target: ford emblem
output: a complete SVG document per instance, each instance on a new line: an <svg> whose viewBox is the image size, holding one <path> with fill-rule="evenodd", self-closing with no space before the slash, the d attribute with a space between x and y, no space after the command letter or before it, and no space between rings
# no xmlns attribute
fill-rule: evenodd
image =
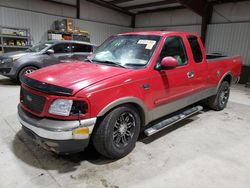
<svg viewBox="0 0 250 188"><path fill-rule="evenodd" d="M26 98L29 102L32 102L32 97L29 95L27 95Z"/></svg>

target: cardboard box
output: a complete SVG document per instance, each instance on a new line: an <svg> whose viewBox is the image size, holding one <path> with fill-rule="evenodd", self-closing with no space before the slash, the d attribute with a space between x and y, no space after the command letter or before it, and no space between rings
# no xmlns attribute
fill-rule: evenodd
<svg viewBox="0 0 250 188"><path fill-rule="evenodd" d="M79 34L80 34L84 36L89 37L89 35L90 35L88 31L81 29L79 30Z"/></svg>
<svg viewBox="0 0 250 188"><path fill-rule="evenodd" d="M74 27L74 33L78 34L80 30L79 27Z"/></svg>
<svg viewBox="0 0 250 188"><path fill-rule="evenodd" d="M66 19L66 24L67 32L73 32L74 31L74 27L73 20L69 19Z"/></svg>

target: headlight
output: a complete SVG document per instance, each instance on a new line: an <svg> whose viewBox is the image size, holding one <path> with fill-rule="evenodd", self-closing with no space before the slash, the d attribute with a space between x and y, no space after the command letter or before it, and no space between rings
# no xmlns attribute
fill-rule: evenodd
<svg viewBox="0 0 250 188"><path fill-rule="evenodd" d="M49 109L49 113L52 114L64 116L69 116L73 102L72 100L62 99L58 99L54 101L53 102L50 107Z"/></svg>
<svg viewBox="0 0 250 188"><path fill-rule="evenodd" d="M5 63L9 63L13 62L13 59L11 58L5 58L7 59L2 59L0 62L0 63L4 64Z"/></svg>

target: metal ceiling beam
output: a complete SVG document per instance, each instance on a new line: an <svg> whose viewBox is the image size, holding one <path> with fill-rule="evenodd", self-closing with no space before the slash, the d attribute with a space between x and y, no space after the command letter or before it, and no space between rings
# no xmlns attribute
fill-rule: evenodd
<svg viewBox="0 0 250 188"><path fill-rule="evenodd" d="M198 0L200 1L194 0L178 0L179 4L180 3L194 12L202 17L201 32L201 38L204 44L205 45L207 29L209 23L210 23L212 15L213 5L212 3L208 3L207 0Z"/></svg>
<svg viewBox="0 0 250 188"><path fill-rule="evenodd" d="M131 18L131 27L134 28L135 28L136 20L136 15L133 15Z"/></svg>
<svg viewBox="0 0 250 188"><path fill-rule="evenodd" d="M239 2L248 1L250 0L218 0L210 2L213 4L217 4L230 3L234 3Z"/></svg>
<svg viewBox="0 0 250 188"><path fill-rule="evenodd" d="M150 3L148 3L136 5L123 7L124 9L129 10L138 9L152 7L156 6L160 6L170 4L179 2L176 0L163 0L165 1L161 1Z"/></svg>
<svg viewBox="0 0 250 188"><path fill-rule="evenodd" d="M209 23L211 22L212 15L213 9L213 5L212 3L208 3L206 7L205 15L202 16L201 34L201 39L204 45L205 45L206 41L207 28Z"/></svg>
<svg viewBox="0 0 250 188"><path fill-rule="evenodd" d="M178 2L182 4L184 6L196 13L201 16L204 16L206 13L207 1L205 0L197 0L199 1L195 0L178 0Z"/></svg>
<svg viewBox="0 0 250 188"><path fill-rule="evenodd" d="M109 1L109 3L116 4L125 3L126 2L135 1L133 0L111 0L113 1Z"/></svg>
<svg viewBox="0 0 250 188"><path fill-rule="evenodd" d="M152 13L162 11L169 11L181 9L185 9L187 7L183 6L177 6L175 7L170 7L160 8L147 10L143 10L136 13L138 14L149 13Z"/></svg>
<svg viewBox="0 0 250 188"><path fill-rule="evenodd" d="M114 10L128 15L132 16L135 15L127 10L125 10L122 8L108 2L100 0L86 0L86 1L96 4L100 6Z"/></svg>
<svg viewBox="0 0 250 188"><path fill-rule="evenodd" d="M69 6L75 8L77 7L77 5L73 5L61 2L50 0L42 0L44 1L56 4L60 5Z"/></svg>
<svg viewBox="0 0 250 188"><path fill-rule="evenodd" d="M76 3L77 3L76 8L77 8L76 13L77 20L78 19L80 19L80 0L77 0Z"/></svg>

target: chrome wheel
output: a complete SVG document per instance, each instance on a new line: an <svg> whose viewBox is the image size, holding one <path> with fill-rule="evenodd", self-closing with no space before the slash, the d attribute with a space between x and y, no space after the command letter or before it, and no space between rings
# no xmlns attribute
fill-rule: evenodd
<svg viewBox="0 0 250 188"><path fill-rule="evenodd" d="M134 135L135 127L135 118L132 113L128 112L123 112L118 118L115 123L113 133L113 141L116 147L120 147L118 148L124 147L129 144L129 143L132 139Z"/></svg>
<svg viewBox="0 0 250 188"><path fill-rule="evenodd" d="M21 78L25 75L29 74L35 71L36 69L37 71L37 68L33 66L26 66L28 67L24 67L23 70L22 68L18 74L18 77L17 77L19 81L20 82L21 82Z"/></svg>
<svg viewBox="0 0 250 188"><path fill-rule="evenodd" d="M31 73L35 70L33 69L27 69L26 71L25 69L24 75Z"/></svg>
<svg viewBox="0 0 250 188"><path fill-rule="evenodd" d="M230 88L226 87L221 91L220 97L219 95L219 100L220 104L224 106L227 102L229 97L229 89Z"/></svg>

